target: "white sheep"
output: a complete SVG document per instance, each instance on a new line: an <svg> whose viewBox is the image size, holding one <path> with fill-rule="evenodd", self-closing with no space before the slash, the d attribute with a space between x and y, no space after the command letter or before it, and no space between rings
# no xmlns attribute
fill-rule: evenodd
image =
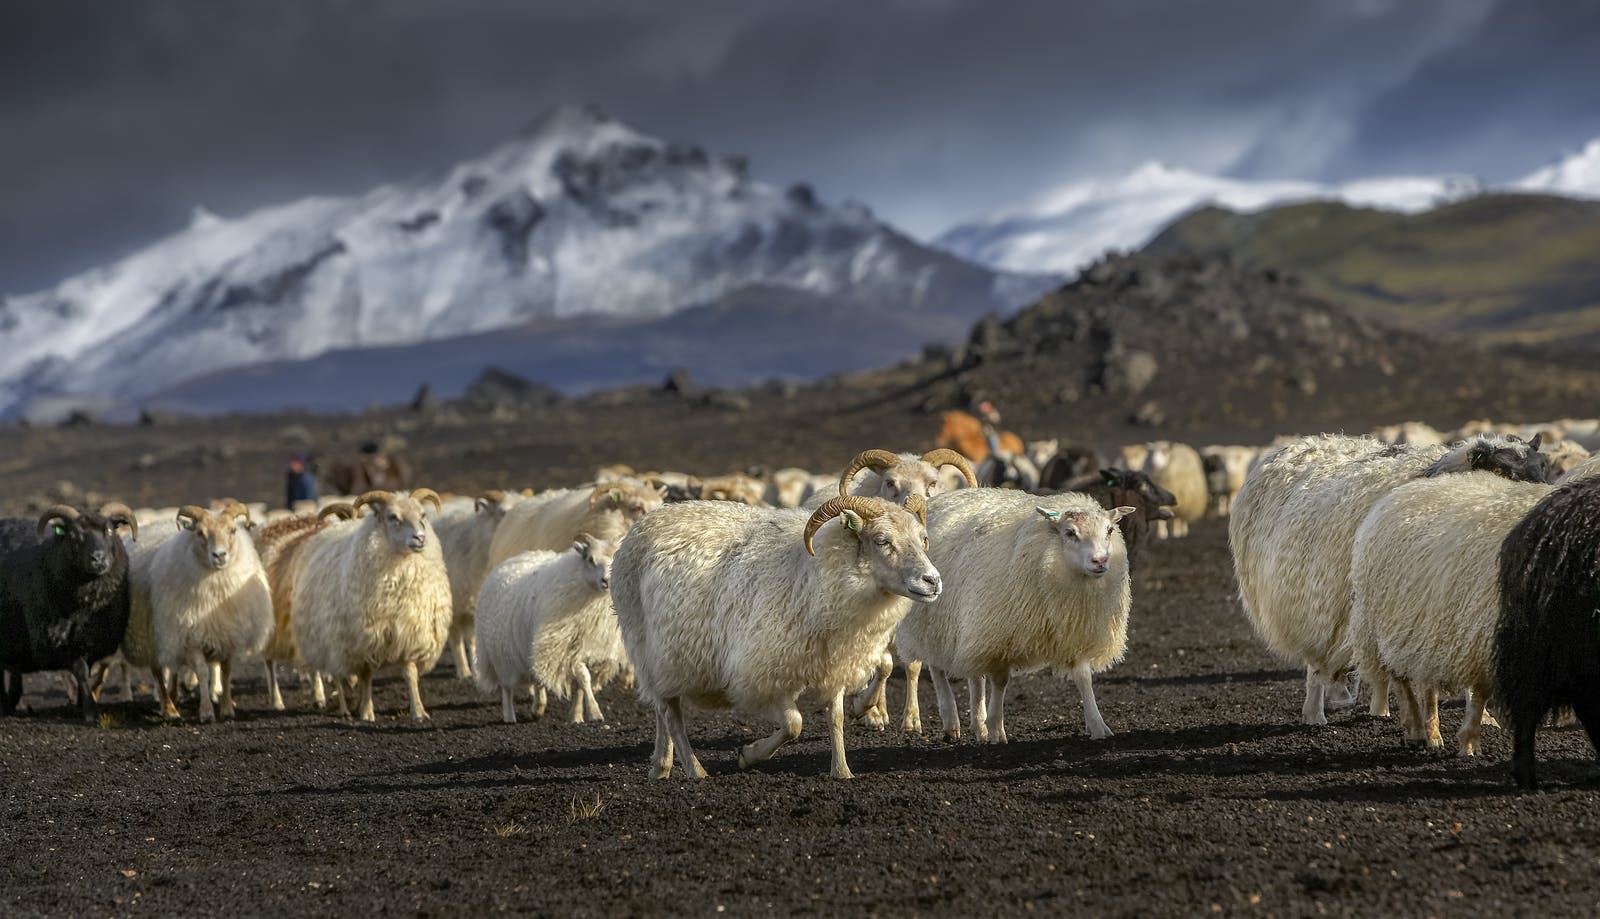
<svg viewBox="0 0 1600 919"><path fill-rule="evenodd" d="M1163 538L1187 536L1190 523L1204 517L1209 499L1203 462L1198 452L1188 445L1167 441L1156 441L1147 444L1143 470L1154 483L1166 489L1176 497L1172 520L1157 521L1157 536Z"/></svg>
<svg viewBox="0 0 1600 919"><path fill-rule="evenodd" d="M419 672L432 668L444 649L452 616L450 585L441 550L423 503L440 504L437 495L426 488L408 492L369 491L356 500L355 507L373 509L365 518L337 523L318 532L306 543L292 594L294 640L301 657L313 670L335 676L360 697L358 717L373 722L372 678L380 668L399 665L404 671L413 719L428 719L419 691ZM348 715L347 692L340 692L340 711Z"/></svg>
<svg viewBox="0 0 1600 919"><path fill-rule="evenodd" d="M234 660L261 653L273 629L273 612L266 576L247 530L251 520L246 506L234 503L214 512L191 504L180 508L176 516L176 532L159 541L151 551L139 553L130 572L130 590L143 595L141 601L149 604L156 662L165 671L177 672L186 666L202 677L199 686L199 718L204 723L236 714L231 692L231 673ZM213 708L211 675L214 666L220 671L221 692L218 708Z"/></svg>
<svg viewBox="0 0 1600 919"><path fill-rule="evenodd" d="M492 567L515 555L531 550L564 551L581 532L603 539L620 539L634 523L650 511L662 505L662 492L655 487L624 481L576 489L565 489L548 491L523 501L509 509L496 529L490 548L488 564Z"/></svg>
<svg viewBox="0 0 1600 919"><path fill-rule="evenodd" d="M284 663L299 664L300 660L296 650L292 625L294 584L300 570L304 547L311 536L328 526L328 518L353 519L357 512L353 505L346 503L333 503L271 522L254 533L254 543L267 577L273 607L274 629L261 655L264 662L270 704L275 711L284 710L278 665ZM319 710L326 708L326 699L321 674L310 673L313 701Z"/></svg>
<svg viewBox="0 0 1600 919"><path fill-rule="evenodd" d="M535 717L543 714L545 690L573 701L571 721L604 720L594 691L622 672L627 662L609 592L610 570L617 544L582 534L567 553L536 551L519 554L495 567L486 577L477 604L478 685L485 691L500 691L503 721L515 724L514 693L533 688Z"/></svg>
<svg viewBox="0 0 1600 919"><path fill-rule="evenodd" d="M1089 496L1072 493L1043 497L999 489L962 490L938 497L929 505L930 556L949 584L941 597L902 621L894 637L900 655L928 666L937 693L943 729L949 738L960 737L959 717L949 678L957 675L968 679L973 734L979 739L1005 744L1004 697L1011 673L1050 668L1069 672L1081 695L1086 728L1094 739L1110 736L1093 694L1092 677L1123 658L1131 599L1126 552L1117 521L1134 508L1105 509ZM908 687L907 706L915 707L915 683ZM989 688L986 714L984 681Z"/></svg>
<svg viewBox="0 0 1600 919"><path fill-rule="evenodd" d="M1348 639L1351 557L1356 531L1374 504L1392 489L1410 480L1484 468L1515 479L1544 480L1545 464L1537 445L1506 437L1483 435L1450 448L1438 446L1387 446L1372 438L1320 435L1293 442L1270 453L1251 473L1234 504L1228 530L1241 602L1258 636L1272 652L1306 667L1306 687L1301 719L1308 724L1326 724L1326 690L1352 667L1353 653Z"/></svg>
<svg viewBox="0 0 1600 919"><path fill-rule="evenodd" d="M785 467L772 472L767 478L763 499L768 506L793 508L800 506L807 496L812 474L806 470L794 467Z"/></svg>
<svg viewBox="0 0 1600 919"><path fill-rule="evenodd" d="M780 720L779 730L740 749L740 768L765 760L802 731L798 698L808 690L829 699L833 776L851 777L844 750L845 692L862 684L911 602L936 600L943 585L927 554L922 500L913 497L905 509L877 498L835 497L809 517L801 510L753 508L719 501L673 504L649 515L632 529L614 557L612 597L641 697L656 707L657 723L651 775L662 779L670 774L675 743L685 771L698 778L706 775L689 741L682 704L730 709Z"/></svg>
<svg viewBox="0 0 1600 919"><path fill-rule="evenodd" d="M473 623L479 590L490 568L489 557L494 534L510 509L526 499L517 492L489 490L454 512L443 511L434 523L446 564L452 593L453 615L448 642L454 657L456 677L469 680L473 675L475 656Z"/></svg>
<svg viewBox="0 0 1600 919"><path fill-rule="evenodd" d="M1405 718L1407 740L1441 746L1436 699L1440 691L1467 691L1469 708L1456 738L1461 755L1477 754L1485 706L1494 690L1494 637L1500 614L1499 556L1502 543L1519 521L1553 489L1552 485L1509 480L1486 470L1418 480L1399 486L1376 503L1357 529L1351 563L1352 603L1349 629L1356 662L1364 680L1374 686L1374 700L1391 681L1396 686ZM1555 482L1562 485L1600 474L1600 459L1576 467Z"/></svg>

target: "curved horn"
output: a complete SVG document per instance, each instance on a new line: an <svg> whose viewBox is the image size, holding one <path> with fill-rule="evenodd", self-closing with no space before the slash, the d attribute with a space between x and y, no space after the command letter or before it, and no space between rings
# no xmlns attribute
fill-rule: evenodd
<svg viewBox="0 0 1600 919"><path fill-rule="evenodd" d="M442 513L442 500L434 490L426 488L417 488L410 491L410 497L420 502L428 502L433 504L436 513Z"/></svg>
<svg viewBox="0 0 1600 919"><path fill-rule="evenodd" d="M342 520L353 519L357 514L357 509L354 505L344 502L330 504L320 509L316 515L316 519L320 521L326 518L335 516Z"/></svg>
<svg viewBox="0 0 1600 919"><path fill-rule="evenodd" d="M131 536L135 542L138 537L138 522L132 509L122 502L108 502L101 507L99 513L114 525L125 525L129 527Z"/></svg>
<svg viewBox="0 0 1600 919"><path fill-rule="evenodd" d="M861 452L851 461L840 478L839 491L840 496L847 496L852 480L863 469L870 469L880 472L896 464L899 460L898 454L882 449L870 449Z"/></svg>
<svg viewBox="0 0 1600 919"><path fill-rule="evenodd" d="M859 496L844 495L829 500L817 509L807 523L803 537L804 544L809 554L815 555L812 540L816 532L826 523L846 510L851 510L866 518L875 518L895 506L881 499Z"/></svg>
<svg viewBox="0 0 1600 919"><path fill-rule="evenodd" d="M365 506L371 506L381 509L393 501L393 495L390 491L378 490L372 490L360 495L351 506L357 510Z"/></svg>
<svg viewBox="0 0 1600 919"><path fill-rule="evenodd" d="M928 463L936 468L946 465L955 466L962 474L971 488L979 487L973 469L967 457L952 449L940 448L929 451L922 456L921 460Z"/></svg>
<svg viewBox="0 0 1600 919"><path fill-rule="evenodd" d="M916 515L925 528L927 524L927 504L925 499L921 495L911 494L906 497L905 510Z"/></svg>
<svg viewBox="0 0 1600 919"><path fill-rule="evenodd" d="M535 490L531 487L525 487L520 490L520 494L524 497L531 497L535 494Z"/></svg>
<svg viewBox="0 0 1600 919"><path fill-rule="evenodd" d="M39 519L37 527L37 533L42 539L51 520L58 519L68 521L76 520L81 513L75 508L62 504L57 504L49 507L45 510Z"/></svg>
<svg viewBox="0 0 1600 919"><path fill-rule="evenodd" d="M179 508L175 518L180 521L184 519L190 519L193 523L197 525L204 520L208 513L205 508L195 505L184 505Z"/></svg>
<svg viewBox="0 0 1600 919"><path fill-rule="evenodd" d="M253 523L248 507L240 501L230 499L218 513L226 518L243 517L246 527L250 527Z"/></svg>

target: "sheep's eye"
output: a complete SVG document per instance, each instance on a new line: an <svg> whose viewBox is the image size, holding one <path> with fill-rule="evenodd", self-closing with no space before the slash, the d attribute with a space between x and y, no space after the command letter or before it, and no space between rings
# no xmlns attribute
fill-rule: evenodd
<svg viewBox="0 0 1600 919"><path fill-rule="evenodd" d="M1106 533L1107 537L1111 535L1114 528L1114 524L1107 527Z"/></svg>
<svg viewBox="0 0 1600 919"><path fill-rule="evenodd" d="M1061 534L1066 538L1074 540L1079 540L1080 538L1079 534L1074 530L1070 529L1064 529Z"/></svg>
<svg viewBox="0 0 1600 919"><path fill-rule="evenodd" d="M886 535L881 534L874 537L874 543L879 546L885 546L889 545L890 541Z"/></svg>
<svg viewBox="0 0 1600 919"><path fill-rule="evenodd" d="M56 537L65 537L67 532L65 527L59 524L53 526L53 532Z"/></svg>

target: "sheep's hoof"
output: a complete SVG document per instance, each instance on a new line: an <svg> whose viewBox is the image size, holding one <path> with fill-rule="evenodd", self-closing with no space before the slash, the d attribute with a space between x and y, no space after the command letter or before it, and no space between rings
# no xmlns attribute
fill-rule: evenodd
<svg viewBox="0 0 1600 919"><path fill-rule="evenodd" d="M916 719L908 719L903 721L901 727L901 732L909 733L922 734L923 730L920 718Z"/></svg>
<svg viewBox="0 0 1600 919"><path fill-rule="evenodd" d="M846 765L843 767L835 767L832 771L832 777L841 780L850 780L854 778L853 774Z"/></svg>
<svg viewBox="0 0 1600 919"><path fill-rule="evenodd" d="M1088 732L1092 740L1104 740L1114 736L1114 732L1108 727L1102 725L1098 729L1094 728L1090 728Z"/></svg>
<svg viewBox="0 0 1600 919"><path fill-rule="evenodd" d="M869 708L859 717L862 723L873 730L882 731L887 729L889 720L886 714L881 709Z"/></svg>
<svg viewBox="0 0 1600 919"><path fill-rule="evenodd" d="M207 724L214 723L216 720L215 716L207 714L203 714L198 719L200 724Z"/></svg>
<svg viewBox="0 0 1600 919"><path fill-rule="evenodd" d="M699 779L704 779L708 778L708 774L699 761L697 757L691 760L692 769L691 772L694 778Z"/></svg>
<svg viewBox="0 0 1600 919"><path fill-rule="evenodd" d="M737 760L737 767L742 770L749 768L753 763L747 758L747 754L745 750L741 748Z"/></svg>
<svg viewBox="0 0 1600 919"><path fill-rule="evenodd" d="M653 780L663 780L669 778L671 774L671 769L670 765L665 767L658 765L653 765L650 770L649 777Z"/></svg>
<svg viewBox="0 0 1600 919"><path fill-rule="evenodd" d="M947 742L954 743L959 742L961 738L961 732L959 728L945 730L943 734L944 738Z"/></svg>

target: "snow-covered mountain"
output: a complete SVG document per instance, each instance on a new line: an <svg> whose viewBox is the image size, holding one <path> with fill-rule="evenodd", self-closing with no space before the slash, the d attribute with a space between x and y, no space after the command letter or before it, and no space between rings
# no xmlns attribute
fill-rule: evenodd
<svg viewBox="0 0 1600 919"><path fill-rule="evenodd" d="M805 185L777 188L748 178L743 161L646 136L589 108L556 109L514 140L445 172L347 198L311 198L226 220L199 210L189 228L115 263L72 277L49 291L0 299L0 415L31 403L129 402L192 378L232 368L310 358L335 349L409 345L578 315L650 320L745 289L792 290L923 316L936 331L944 319L956 330L987 311L1013 309L1031 300L1056 279L1003 273L969 264L907 238L858 205L826 205Z"/></svg>
<svg viewBox="0 0 1600 919"><path fill-rule="evenodd" d="M1109 250L1137 250L1178 217L1202 205L1213 204L1237 210L1253 210L1293 200L1332 199L1359 206L1407 212L1418 211L1480 191L1479 182L1467 176L1403 176L1366 179L1340 184L1324 184L1306 181L1251 181L1217 177L1152 161L1119 178L1073 182L1038 196L1034 201L991 218L958 225L942 234L934 243L964 258L1011 271L1045 271L1073 274Z"/></svg>
<svg viewBox="0 0 1600 919"><path fill-rule="evenodd" d="M1517 190L1574 197L1600 198L1600 138L1595 138L1578 151L1532 173L1512 185Z"/></svg>

